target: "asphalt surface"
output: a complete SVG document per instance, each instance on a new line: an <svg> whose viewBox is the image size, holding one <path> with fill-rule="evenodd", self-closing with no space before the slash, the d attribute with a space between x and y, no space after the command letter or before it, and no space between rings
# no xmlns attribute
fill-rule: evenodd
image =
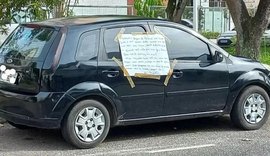
<svg viewBox="0 0 270 156"><path fill-rule="evenodd" d="M118 127L111 129L107 138L103 143L94 149L80 150L74 148L66 143L61 136L60 131L54 130L43 130L37 129L21 130L14 128L8 124L0 125L0 155L6 155L10 156L15 155L21 156L44 155L51 155L55 156L62 155L80 155L84 156L99 155L104 155L108 156L113 155L173 155L189 156L196 155L205 156L203 155L211 156L228 155L232 156L237 155L242 155L247 156L251 155L258 156L270 156L270 122L267 122L267 124L259 130L253 131L243 131L239 130L233 126L228 117L220 117L218 118L206 118L191 120L153 124L134 126Z"/></svg>

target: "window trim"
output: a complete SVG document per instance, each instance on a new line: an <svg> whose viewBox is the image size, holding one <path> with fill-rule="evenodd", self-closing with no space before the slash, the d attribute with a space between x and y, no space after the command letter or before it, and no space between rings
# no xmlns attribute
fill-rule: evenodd
<svg viewBox="0 0 270 156"><path fill-rule="evenodd" d="M87 60L81 60L77 58L77 54L79 50L79 46L81 42L82 36L85 34L90 33L94 31L97 31L97 36L98 34L97 40L98 44L97 42L97 46L96 59L95 60L99 59L98 58L100 46L100 39L101 35L100 37L101 30L99 29L91 29L93 30L88 30L81 33L78 40L76 47L76 51L74 57L75 60L81 62L91 61L89 60L91 59Z"/></svg>
<svg viewBox="0 0 270 156"><path fill-rule="evenodd" d="M121 28L126 27L124 28L129 27L140 27L144 29L146 33L150 31L149 27L148 30L146 26L148 26L147 22L142 22L144 23L138 23L140 24L136 23L124 24L124 23L112 25L102 27L101 34L102 34L100 38L101 38L102 41L101 42L100 47L101 55L100 59L106 61L112 61L112 59L108 57L106 50L105 43L105 31L109 29ZM120 52L121 54L121 49Z"/></svg>
<svg viewBox="0 0 270 156"><path fill-rule="evenodd" d="M34 58L34 57L30 59L24 59L27 61L36 61L38 62L46 60L48 54L50 53L51 47L53 44L59 32L56 28L52 27L42 26L40 27L43 28L52 29L53 33L50 39L51 40L49 40L45 43L43 48L42 49L41 53L38 57ZM30 25L25 24L21 24L17 26L8 36L5 40L0 46L1 49L8 41L8 40L12 39L12 36L17 32L15 31L21 27L32 28L28 26Z"/></svg>

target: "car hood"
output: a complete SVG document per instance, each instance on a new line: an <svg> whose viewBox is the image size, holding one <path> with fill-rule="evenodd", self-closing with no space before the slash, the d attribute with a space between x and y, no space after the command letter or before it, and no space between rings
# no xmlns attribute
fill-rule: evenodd
<svg viewBox="0 0 270 156"><path fill-rule="evenodd" d="M263 66L261 62L248 58L244 57L235 56L229 55L229 59L233 62L233 64L237 65L237 67L250 70L259 70L265 72L263 73L267 73L267 71L265 67Z"/></svg>
<svg viewBox="0 0 270 156"><path fill-rule="evenodd" d="M245 57L239 56L237 56L229 55L229 58L235 61L246 62L259 63L261 62Z"/></svg>

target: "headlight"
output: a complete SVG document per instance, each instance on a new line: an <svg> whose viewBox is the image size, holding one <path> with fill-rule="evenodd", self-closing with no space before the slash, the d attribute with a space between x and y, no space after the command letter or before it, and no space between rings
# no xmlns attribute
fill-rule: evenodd
<svg viewBox="0 0 270 156"><path fill-rule="evenodd" d="M270 66L267 64L262 64L269 72L270 70Z"/></svg>

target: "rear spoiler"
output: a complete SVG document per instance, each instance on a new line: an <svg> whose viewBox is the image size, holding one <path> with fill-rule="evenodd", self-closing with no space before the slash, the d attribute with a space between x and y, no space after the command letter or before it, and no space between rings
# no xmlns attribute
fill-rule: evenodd
<svg viewBox="0 0 270 156"><path fill-rule="evenodd" d="M31 28L46 28L53 29L59 31L60 29L60 27L54 26L45 25L41 24L29 23L23 23L25 24L20 24L20 26L23 26Z"/></svg>

